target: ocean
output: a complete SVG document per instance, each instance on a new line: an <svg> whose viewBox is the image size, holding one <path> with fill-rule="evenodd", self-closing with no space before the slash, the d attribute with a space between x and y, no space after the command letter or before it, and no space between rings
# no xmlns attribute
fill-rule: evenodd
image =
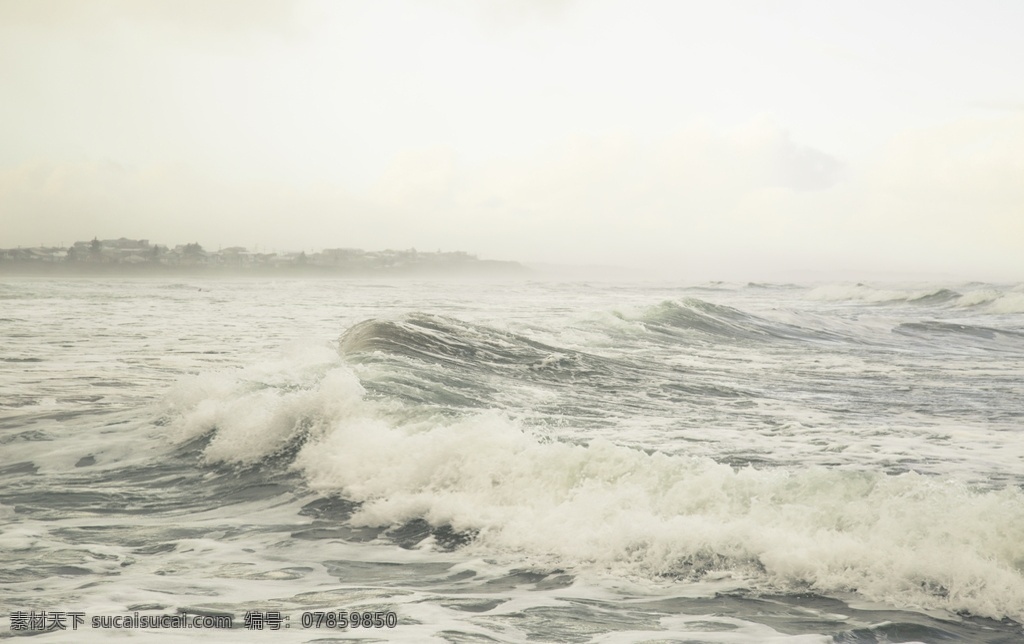
<svg viewBox="0 0 1024 644"><path fill-rule="evenodd" d="M35 634L41 641L100 642L113 635L145 641L646 642L1022 642L1024 631L1024 284L732 284L334 280L68 279L0 278L0 638Z"/></svg>

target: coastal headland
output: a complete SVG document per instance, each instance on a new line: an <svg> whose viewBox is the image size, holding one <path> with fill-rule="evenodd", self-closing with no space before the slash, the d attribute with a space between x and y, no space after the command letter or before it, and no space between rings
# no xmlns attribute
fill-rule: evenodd
<svg viewBox="0 0 1024 644"><path fill-rule="evenodd" d="M415 249L368 251L356 248L332 248L315 251L281 252L249 249L239 246L208 250L197 243L169 246L125 238L102 240L94 239L90 241L78 241L70 246L0 249L0 274L72 276L109 275L156 276L181 274L219 276L258 275L283 276L437 276L482 277L526 275L530 270L518 262L481 259L464 251L421 252Z"/></svg>

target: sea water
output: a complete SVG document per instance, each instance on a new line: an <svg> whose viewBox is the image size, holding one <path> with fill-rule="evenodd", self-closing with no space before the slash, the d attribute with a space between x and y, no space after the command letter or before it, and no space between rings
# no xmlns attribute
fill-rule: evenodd
<svg viewBox="0 0 1024 644"><path fill-rule="evenodd" d="M115 635L168 641L643 642L774 642L1023 641L1024 602L1024 284L851 285L288 280L3 279L0 283L0 637L34 633L44 641L106 641L113 616L207 615L231 617L232 630L123 627ZM341 628L336 618L353 612L389 614L397 625ZM80 614L82 624L33 631L30 613Z"/></svg>

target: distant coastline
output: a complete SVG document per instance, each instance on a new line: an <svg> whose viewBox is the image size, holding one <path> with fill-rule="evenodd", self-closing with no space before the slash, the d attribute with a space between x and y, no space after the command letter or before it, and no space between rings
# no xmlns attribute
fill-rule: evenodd
<svg viewBox="0 0 1024 644"><path fill-rule="evenodd" d="M260 252L237 246L210 251L195 243L171 247L143 240L121 239L79 241L68 247L44 247L0 249L0 275L63 276L170 276L179 275L202 276L353 276L442 276L481 277L527 275L531 270L515 261L483 260L463 251L441 252L420 252L415 249L370 251L353 248L337 248L311 252Z"/></svg>

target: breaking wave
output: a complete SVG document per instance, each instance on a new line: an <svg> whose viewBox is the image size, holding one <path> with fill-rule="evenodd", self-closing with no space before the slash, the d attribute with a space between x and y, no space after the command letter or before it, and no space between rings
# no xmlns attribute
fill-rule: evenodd
<svg viewBox="0 0 1024 644"><path fill-rule="evenodd" d="M640 450L597 439L576 443L560 440L493 409L448 416L385 397L370 398L353 365L326 347L238 371L204 374L182 383L170 399L171 428L178 443L204 439L203 457L208 463L283 468L300 473L305 486L323 496L343 498L358 505L347 521L352 526L390 527L421 521L466 536L466 550L487 557L527 558L557 566L653 577L732 578L758 591L853 593L905 607L939 608L998 618L1024 619L1024 495L1018 488L983 490L910 472L898 475L816 467L736 468L708 459ZM420 317L414 321L357 324L340 344L349 359L377 351L411 352L435 361L460 360L467 344L454 340L452 323ZM498 339L478 328L483 335L471 344L474 359L499 363L541 359L553 348L513 338ZM663 305L663 325L727 319L726 329L741 323L731 311L705 306L696 319Z"/></svg>
<svg viewBox="0 0 1024 644"><path fill-rule="evenodd" d="M990 313L999 314L1005 314L1024 313L1024 292L1011 291L1005 293L989 289L968 292L955 302L956 307L967 308L978 308Z"/></svg>

